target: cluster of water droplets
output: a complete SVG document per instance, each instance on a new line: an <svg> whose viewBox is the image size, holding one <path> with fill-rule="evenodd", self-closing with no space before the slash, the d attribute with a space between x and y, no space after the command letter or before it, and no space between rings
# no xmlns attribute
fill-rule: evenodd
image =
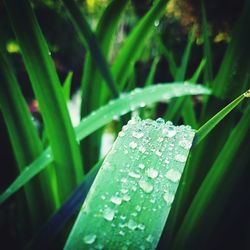
<svg viewBox="0 0 250 250"><path fill-rule="evenodd" d="M88 230L84 231L83 242L88 245L90 245L95 249L109 248L107 246L117 246L117 249L150 249L156 246L158 239L151 233L150 223L157 219L161 218L162 224L157 226L163 227L175 195L188 154L191 147L194 135L194 131L188 126L175 126L170 122L166 122L160 118L155 121L149 120L142 120L139 118L134 118L124 126L98 174L90 192L92 197L89 201L87 198L88 206L83 209L85 211L86 221L93 220L96 225L96 231L89 232ZM108 238L101 232L112 230L114 236L112 239ZM100 180L102 186L97 185ZM126 239L126 243L122 241L122 238ZM121 242L125 243L121 248ZM105 180L105 184L101 180Z"/></svg>

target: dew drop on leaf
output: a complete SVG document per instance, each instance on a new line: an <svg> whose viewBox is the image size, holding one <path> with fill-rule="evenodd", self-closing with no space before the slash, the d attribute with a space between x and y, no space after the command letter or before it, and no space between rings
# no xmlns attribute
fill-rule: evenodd
<svg viewBox="0 0 250 250"><path fill-rule="evenodd" d="M178 153L175 157L175 160L181 162L185 162L187 157L183 155L179 154Z"/></svg>
<svg viewBox="0 0 250 250"><path fill-rule="evenodd" d="M145 167L145 165L141 163L137 166L141 169L144 169Z"/></svg>
<svg viewBox="0 0 250 250"><path fill-rule="evenodd" d="M147 176L153 179L155 179L158 175L158 171L156 169L150 168L146 170L145 173Z"/></svg>
<svg viewBox="0 0 250 250"><path fill-rule="evenodd" d="M135 149L137 147L137 143L132 141L132 142L129 143L129 147L133 149Z"/></svg>
<svg viewBox="0 0 250 250"><path fill-rule="evenodd" d="M132 136L138 139L142 138L144 135L144 133L142 132L134 132L133 131Z"/></svg>
<svg viewBox="0 0 250 250"><path fill-rule="evenodd" d="M164 128L162 132L163 132L163 135L168 136L166 137L171 138L175 136L177 132L176 131L174 127L172 126L168 126Z"/></svg>
<svg viewBox="0 0 250 250"><path fill-rule="evenodd" d="M152 243L154 239L152 235L151 234L147 236L146 241L150 243Z"/></svg>
<svg viewBox="0 0 250 250"><path fill-rule="evenodd" d="M122 199L120 197L116 196L112 196L110 200L111 202L117 205L120 205L122 203Z"/></svg>
<svg viewBox="0 0 250 250"><path fill-rule="evenodd" d="M129 225L127 225L129 229L134 230L137 228L137 224L134 220L130 219L129 218L128 224Z"/></svg>
<svg viewBox="0 0 250 250"><path fill-rule="evenodd" d="M153 186L149 183L143 180L140 180L139 183L140 188L145 192L147 193L151 193L153 190Z"/></svg>
<svg viewBox="0 0 250 250"><path fill-rule="evenodd" d="M114 217L115 213L116 212L112 209L108 207L104 209L103 214L104 219L109 220L107 221L112 221Z"/></svg>
<svg viewBox="0 0 250 250"><path fill-rule="evenodd" d="M94 234L89 234L85 236L84 237L83 239L86 244L90 244L89 245L94 243L96 239L96 235Z"/></svg>
<svg viewBox="0 0 250 250"><path fill-rule="evenodd" d="M167 171L166 176L167 178L173 182L177 182L179 181L181 177L181 173L179 171L172 169L171 169Z"/></svg>
<svg viewBox="0 0 250 250"><path fill-rule="evenodd" d="M134 172L130 171L128 174L130 177L139 179L140 177L140 175Z"/></svg>
<svg viewBox="0 0 250 250"><path fill-rule="evenodd" d="M165 192L163 196L163 198L169 206L170 205L171 205L174 199L174 195L172 194L167 190L163 191Z"/></svg>

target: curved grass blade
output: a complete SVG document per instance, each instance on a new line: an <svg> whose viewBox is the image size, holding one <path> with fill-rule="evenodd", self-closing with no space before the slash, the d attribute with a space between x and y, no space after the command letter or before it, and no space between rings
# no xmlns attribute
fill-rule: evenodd
<svg viewBox="0 0 250 250"><path fill-rule="evenodd" d="M25 167L27 165L37 158L43 152L42 144L34 125L32 122L32 118L27 106L26 102L22 94L16 78L15 73L10 62L0 47L0 108L4 118L8 131L16 161L20 172L26 170ZM30 216L34 225L47 217L45 216L55 211L56 206L55 201L56 192L53 196L53 189L48 177L47 173L43 173L26 187L25 190ZM42 197L37 202L37 195ZM42 214L38 209L42 209Z"/></svg>
<svg viewBox="0 0 250 250"><path fill-rule="evenodd" d="M10 20L21 50L24 62L26 68L36 97L38 101L40 110L43 118L47 135L52 149L55 162L60 169L56 169L57 182L59 187L59 200L63 201L71 192L82 178L83 172L80 151L75 138L74 132L67 109L60 82L46 42L38 24L29 1L23 0L18 1L12 0L7 0L5 3Z"/></svg>
<svg viewBox="0 0 250 250"><path fill-rule="evenodd" d="M115 80L119 85L119 90L123 90L126 81L128 77L129 73L135 62L135 61L142 52L143 48L145 47L145 43L150 35L152 35L155 30L154 21L160 18L165 8L166 4L168 0L159 0L154 2L154 4L149 11L140 21L133 30L126 40L118 55L112 68L112 72L114 76Z"/></svg>
<svg viewBox="0 0 250 250"><path fill-rule="evenodd" d="M170 122L165 123L161 118L155 121L134 119L127 124L119 134L117 139L112 149L106 158L98 174L84 203L65 246L65 249L80 249L92 247L102 247L106 249L122 249L126 247L132 249L155 249L159 239L168 215L187 159L190 147L186 145L191 145L195 132L188 126L182 126L176 127Z"/></svg>
<svg viewBox="0 0 250 250"><path fill-rule="evenodd" d="M119 93L117 89L116 85L114 81L108 65L99 46L95 36L91 30L87 22L74 1L70 0L63 0L63 2L69 14L71 20L74 26L78 33L79 37L82 42L89 50L95 62L103 76L106 82L109 87L111 92L114 97L118 97Z"/></svg>
<svg viewBox="0 0 250 250"><path fill-rule="evenodd" d="M229 104L214 116L201 127L198 130L196 134L196 136L194 140L194 144L197 144L201 142L210 132L225 116L229 113L246 97L248 92L245 93L241 95Z"/></svg>
<svg viewBox="0 0 250 250"><path fill-rule="evenodd" d="M82 140L95 131L114 119L113 117L121 116L137 108L143 107L159 101L163 101L168 100L172 98L181 96L185 95L189 95L210 94L210 90L199 85L186 84L180 83L175 83L171 84L161 84L155 85L142 89L138 89L120 97L120 98L112 101L107 105L104 106L83 119L80 123L75 129L76 136L78 141ZM43 154L39 156L37 160L36 160L27 167L31 170L21 173L17 178L10 186L0 197L0 203L4 202L5 200L13 194L26 183L34 176L40 171L45 168L47 164L51 163L53 160L50 149L47 149Z"/></svg>
<svg viewBox="0 0 250 250"><path fill-rule="evenodd" d="M180 186L175 204L174 205L174 210L172 210L166 229L167 239L162 241L161 243L168 248L171 248L175 234L177 232L181 222L183 220L179 218L181 214L185 213L185 209L183 212L183 207L187 207L187 193L190 192L191 186L195 179L194 177L198 170L200 164L191 166L188 164L183 176L183 181L186 185ZM243 94L237 98L219 112L207 122L199 129L196 132L195 137L193 141L193 148L197 145L214 129L216 125L240 103L244 98L248 96L248 91Z"/></svg>
<svg viewBox="0 0 250 250"><path fill-rule="evenodd" d="M87 116L91 111L95 110L103 105L107 100L101 97L104 96L109 96L110 91L108 86L103 81L103 76L101 75L94 59L90 52L88 52L84 63L84 68L81 85L81 94L82 98L81 107L81 117ZM109 54L113 36L123 12L128 2L127 0L119 1L121 0L115 0L110 3L105 10L98 23L95 34L100 46L101 51L107 60L108 61ZM84 166L86 170L95 163L99 153L101 140L102 130L98 130L93 134L81 143L81 151L84 152Z"/></svg>
<svg viewBox="0 0 250 250"><path fill-rule="evenodd" d="M88 117L83 119L76 129L77 140L81 140L102 126L106 124L111 121L115 117L120 116L138 108L143 107L159 101L167 101L175 97L179 97L187 95L210 94L210 91L200 85L196 85L179 83L173 83L171 84L159 84L147 87L143 89L138 88L126 95L121 96L118 100L112 101L107 105L102 107L97 111L92 113Z"/></svg>
<svg viewBox="0 0 250 250"><path fill-rule="evenodd" d="M196 239L202 239L206 240L212 229L216 226L217 220L224 208L226 199L227 199L234 186L240 179L240 174L242 174L244 169L248 167L245 163L239 164L240 160L235 156L240 152L240 147L244 141L248 146L248 137L245 135L249 134L250 118L250 106L249 104L243 116L237 125L232 131L225 145L222 150L218 155L209 172L199 188L185 216L174 242L174 249L195 249L194 245L202 243ZM235 171L235 165L230 163L237 159L237 171ZM206 225L206 230L203 232L198 230L203 227ZM207 211L210 211L211 219ZM192 235L196 235L194 240Z"/></svg>

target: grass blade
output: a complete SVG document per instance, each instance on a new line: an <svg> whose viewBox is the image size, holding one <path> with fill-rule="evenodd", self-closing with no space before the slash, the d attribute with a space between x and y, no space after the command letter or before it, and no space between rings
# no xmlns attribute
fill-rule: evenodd
<svg viewBox="0 0 250 250"><path fill-rule="evenodd" d="M119 90L123 90L126 81L128 77L129 73L139 55L141 54L146 42L151 34L152 35L155 30L154 22L161 17L167 2L167 0L159 0L154 2L154 4L149 11L140 21L133 30L126 40L124 44L116 58L113 67L112 65L112 70L114 77L116 81L119 85Z"/></svg>
<svg viewBox="0 0 250 250"><path fill-rule="evenodd" d="M239 161L236 156L240 149L240 145L245 141L247 143L247 135L249 131L250 121L250 107L249 105L240 121L231 133L225 145L215 161L206 177L202 183L189 208L186 214L175 240L175 244L174 249L186 249L190 247L196 249L193 247L202 243L196 239L201 239L206 240L212 229L216 226L217 218L223 211L225 204L227 198L235 184L239 180L240 174L238 173L243 173L244 168L249 167L245 164L237 164L237 173L234 172L235 165L231 165L231 163L234 159ZM207 210L212 211L212 218L208 218ZM206 225L206 231L199 230L202 226ZM191 232L196 238L192 239ZM225 186L225 183L229 183L230 184ZM218 204L215 207L214 204Z"/></svg>
<svg viewBox="0 0 250 250"><path fill-rule="evenodd" d="M112 75L109 69L109 67L106 61L98 44L95 36L91 30L87 22L74 1L70 0L63 0L63 2L69 14L71 20L74 26L78 33L79 37L83 44L85 44L85 47L88 48L91 54L93 59L98 67L104 78L111 92L114 97L118 97L119 92L118 91Z"/></svg>
<svg viewBox="0 0 250 250"><path fill-rule="evenodd" d="M67 103L70 99L71 86L72 82L73 72L71 71L69 71L64 81L63 86L63 92L65 99L65 100Z"/></svg>
<svg viewBox="0 0 250 250"><path fill-rule="evenodd" d="M174 83L170 84L159 84L147 87L143 89L136 89L128 94L129 95L124 95L118 99L101 108L97 111L92 113L86 118L84 118L76 129L77 139L81 140L94 131L104 125L111 121L112 121L113 117L117 117L144 106L149 105L158 101L165 101L175 97L181 97L179 96L189 95L208 94L211 92L206 88L202 87L201 85L197 85L178 83Z"/></svg>
<svg viewBox="0 0 250 250"><path fill-rule="evenodd" d="M160 57L158 56L157 55L154 59L150 68L150 70L145 82L144 86L149 86L153 84L154 83L154 79L158 63L159 63Z"/></svg>
<svg viewBox="0 0 250 250"><path fill-rule="evenodd" d="M0 50L0 82L1 80L0 89L0 108L7 126L10 138L17 163L20 172L26 170L25 166L27 165L37 158L42 152L43 148L37 132L32 122L32 118L20 89L12 67L6 56ZM36 225L44 219L56 209L56 199L55 199L56 192L53 196L53 188L49 181L48 177L45 172L41 174L37 180L37 178L25 188L26 196L33 224ZM41 199L37 200L37 195L41 195ZM38 210L42 209L43 213ZM49 201L49 205L45 203Z"/></svg>
<svg viewBox="0 0 250 250"><path fill-rule="evenodd" d="M103 97L109 96L110 91L107 85L103 84L103 78L99 71L98 66L95 61L90 52L88 52L84 64L84 68L81 85L81 94L82 98L81 107L81 117L87 116L91 111L95 110L101 106L104 105L107 100ZM115 0L110 3L105 10L99 21L95 34L98 41L100 45L100 48L104 56L108 59L109 54L113 36L116 29L121 16L126 6L128 1L126 0L125 1ZM100 130L93 134L81 143L81 151L84 152L84 163L85 169L89 169L95 163L99 156L100 144L101 140L102 130Z"/></svg>
<svg viewBox="0 0 250 250"><path fill-rule="evenodd" d="M29 75L35 95L39 103L39 105L45 125L47 134L52 150L55 161L59 169L56 169L57 180L59 188L59 198L62 202L75 187L82 177L83 173L80 152L75 137L72 125L70 120L59 79L58 77L45 40L30 5L29 1L23 0L18 1L12 0L5 2L12 26L17 38L22 54L25 66Z"/></svg>
<svg viewBox="0 0 250 250"><path fill-rule="evenodd" d="M220 98L224 98L228 96L234 97L240 94L245 89L242 89L245 79L249 78L250 64L249 56L250 52L250 35L248 31L248 25L245 25L250 22L250 14L249 16L250 8L250 2L245 0L245 4L240 17L233 30L232 35L232 39L229 44L218 73L214 81L214 91L216 96ZM239 82L241 84L239 87Z"/></svg>
<svg viewBox="0 0 250 250"><path fill-rule="evenodd" d="M196 134L196 136L194 142L195 145L200 143L210 132L225 116L229 113L246 97L248 92L245 93L241 95L229 104L214 116L201 127L199 129Z"/></svg>
<svg viewBox="0 0 250 250"><path fill-rule="evenodd" d="M120 133L112 149L106 158L93 184L80 212L66 244L65 249L78 249L87 248L91 246L101 246L108 249L121 249L124 247L128 247L132 249L138 249L142 247L146 249L155 249L156 247L172 204L179 181L189 152L188 148L181 146L183 141L188 142L191 146L194 135L194 131L188 126L182 126L176 127L170 122L165 123L163 119L157 119L156 121L148 120L143 121L134 119L129 122Z"/></svg>
<svg viewBox="0 0 250 250"><path fill-rule="evenodd" d="M112 101L107 105L94 112L87 117L82 120L79 125L75 129L76 136L78 141L82 140L92 133L106 124L112 121L114 116L120 116L125 114L131 111L131 109L139 108L142 106L149 105L155 102L167 100L171 98L186 95L211 94L210 90L199 85L186 84L180 83L176 83L174 84L161 84L155 85L139 90L135 90L132 92L119 98L119 99ZM46 165L53 161L50 149L48 149L42 153L35 161L28 166L30 170L22 173L17 178L10 186L7 190L2 193L0 197L0 203L4 202L5 200L13 194L26 183L34 176L40 171L46 167Z"/></svg>

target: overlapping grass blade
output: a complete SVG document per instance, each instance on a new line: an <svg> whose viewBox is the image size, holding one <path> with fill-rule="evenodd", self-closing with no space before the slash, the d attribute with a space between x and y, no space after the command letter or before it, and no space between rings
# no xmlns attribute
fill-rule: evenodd
<svg viewBox="0 0 250 250"><path fill-rule="evenodd" d="M204 3L205 2L201 1L201 5L202 21L202 34L204 42L203 50L205 62L204 75L204 81L206 85L210 86L211 83L213 79L213 66L212 53L210 40L209 35L209 27L207 19L206 14Z"/></svg>
<svg viewBox="0 0 250 250"><path fill-rule="evenodd" d="M249 80L250 62L249 58L250 50L250 34L248 31L248 25L245 25L250 22L250 17L249 13L250 9L250 1L246 1L244 6L240 17L233 30L232 35L232 39L229 44L218 73L214 81L214 87L215 95L220 98L224 98L228 96L234 97L238 95L244 91L242 84L246 81L247 77Z"/></svg>
<svg viewBox="0 0 250 250"><path fill-rule="evenodd" d="M39 231L36 235L28 245L28 249L48 249L51 243L69 220L75 215L79 212L81 206L84 201L93 182L98 171L102 164L103 160L101 160L85 175L83 180L81 183L65 202L59 209Z"/></svg>
<svg viewBox="0 0 250 250"><path fill-rule="evenodd" d="M191 123L186 123L195 127L196 129L196 121L195 114L192 101L191 99L187 97L188 98L181 98L176 100L172 100L169 105L165 117L165 119L169 120L173 120L177 121L181 115L182 114L183 114L184 120ZM194 40L195 29L193 28L188 37L188 41L184 52L182 58L181 64L179 68L177 69L176 74L174 77L176 82L177 81L184 81L189 60Z"/></svg>
<svg viewBox="0 0 250 250"><path fill-rule="evenodd" d="M0 82L1 80L0 89L0 106L8 131L16 161L20 172L22 171L26 171L25 166L27 165L37 158L43 151L42 145L37 132L32 121L32 118L20 89L13 69L8 59L0 48ZM55 211L56 206L52 186L49 181L47 176L44 172L37 180L37 178L25 188L25 191L31 218L34 225L46 218L49 214ZM37 200L37 195L44 197ZM42 214L40 210L40 209L42 209ZM45 203L49 202L49 204Z"/></svg>
<svg viewBox="0 0 250 250"><path fill-rule="evenodd" d="M159 1L154 1L154 5L150 9L146 15L142 18L129 35L126 40L119 52L112 67L112 72L115 80L119 86L119 90L123 90L125 83L134 64L139 55L141 55L142 51L145 46L145 43L155 30L154 22L161 17L167 2L167 0L157 0Z"/></svg>
<svg viewBox="0 0 250 250"><path fill-rule="evenodd" d="M42 33L28 1L24 0L17 1L13 0L9 0L5 2L11 23L20 47L25 65L36 97L39 103L39 107L42 115L46 130L47 135L53 152L53 156L58 167L56 171L59 194L59 198L62 202L75 187L82 177L83 173L80 152L75 137L72 125L70 120L59 79L56 72L55 67L51 58L50 53Z"/></svg>
<svg viewBox="0 0 250 250"><path fill-rule="evenodd" d="M87 116L91 111L95 110L101 106L107 101L105 97L110 95L110 90L108 86L103 82L103 76L100 74L98 66L95 61L91 53L88 51L84 64L84 68L81 85L81 94L82 98L81 107L81 117ZM125 1L115 0L110 3L105 10L100 19L97 26L95 34L100 46L102 52L107 61L108 61L109 54L113 36L123 12L126 6L128 1L126 0ZM95 163L99 156L100 146L102 130L93 134L88 138L81 143L81 151L84 152L84 164L86 170Z"/></svg>
<svg viewBox="0 0 250 250"><path fill-rule="evenodd" d="M159 64L160 57L158 56L157 55L154 59L150 68L150 70L145 82L145 85L143 86L149 86L153 84L154 82L154 77L156 72L157 66L158 62Z"/></svg>
<svg viewBox="0 0 250 250"><path fill-rule="evenodd" d="M199 188L186 214L176 237L175 242L174 249L188 249L186 248L198 249L202 247L202 243L199 239L206 240L213 229L216 226L217 220L223 211L227 199L234 186L245 168L247 167L246 162L240 162L243 164L237 164L237 173L235 173L235 166L230 163L236 159L237 152L238 154L242 143L248 141L247 135L249 131L250 121L250 107L249 104L243 116L237 125L232 131L225 145L222 150L218 155L209 172ZM199 228L207 228L204 231ZM208 214L207 211L211 211L212 212ZM229 185L225 185L226 182ZM195 234L195 240L193 237Z"/></svg>
<svg viewBox="0 0 250 250"><path fill-rule="evenodd" d="M117 139L112 149L106 158L98 174L84 203L65 246L65 249L79 249L93 247L100 247L110 249L122 249L126 247L133 249L155 249L157 245L172 204L191 145L195 132L188 126L182 126L176 127L170 122L165 123L163 119L157 119L157 121L132 119L123 129L119 134Z"/></svg>
<svg viewBox="0 0 250 250"><path fill-rule="evenodd" d="M145 105L149 105L155 102L161 101L168 100L174 97L179 97L185 95L210 94L210 90L199 85L186 84L180 83L175 83L173 84L160 84L147 87L148 88L134 90L134 91L117 99L112 101L107 105L94 112L82 120L79 125L75 129L76 136L78 141L82 140L95 131L103 126L109 122L113 120L113 117L121 116L137 108L144 107ZM46 165L53 161L50 149L48 149L36 160L28 166L30 170L22 173L10 186L0 197L0 204L13 194L26 183L41 170L46 167Z"/></svg>
<svg viewBox="0 0 250 250"><path fill-rule="evenodd" d="M189 192L194 181L200 165L194 164L196 165L187 164L187 167L184 173L183 178L183 182L186 185L180 186L178 192L176 201L174 205L174 209L171 211L171 215L168 222L165 230L167 235L167 242L164 238L161 243L165 245L170 248L172 246L175 233L177 233L178 229L182 220L180 217L185 213L185 209L187 205L190 194ZM238 97L219 112L208 121L201 127L197 131L193 143L193 147L197 146L220 122L228 114L237 107L237 105L248 95L248 91Z"/></svg>
<svg viewBox="0 0 250 250"><path fill-rule="evenodd" d="M99 46L95 36L93 32L91 30L85 18L81 13L80 9L79 9L74 1L70 0L63 0L63 2L69 14L71 20L79 36L80 40L84 43L86 48L88 48L91 54L93 59L98 67L105 81L109 87L111 92L114 97L118 97L119 92L118 91L112 75L109 69L109 67L103 54Z"/></svg>

